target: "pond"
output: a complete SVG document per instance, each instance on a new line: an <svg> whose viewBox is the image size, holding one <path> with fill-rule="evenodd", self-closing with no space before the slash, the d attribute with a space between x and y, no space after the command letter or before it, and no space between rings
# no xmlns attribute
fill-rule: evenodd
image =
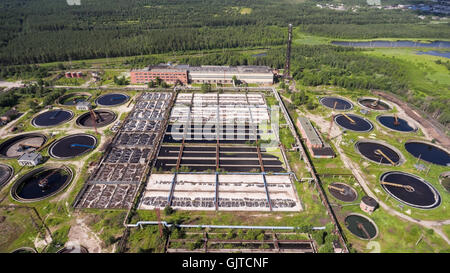
<svg viewBox="0 0 450 273"><path fill-rule="evenodd" d="M450 41L434 41L427 43L423 42L409 41L406 40L402 41L387 41L377 40L375 41L362 41L358 42L346 41L332 41L331 44L336 45L342 46L361 47L369 47L373 48L380 47L399 47L416 48L420 47L431 48L450 48Z"/></svg>

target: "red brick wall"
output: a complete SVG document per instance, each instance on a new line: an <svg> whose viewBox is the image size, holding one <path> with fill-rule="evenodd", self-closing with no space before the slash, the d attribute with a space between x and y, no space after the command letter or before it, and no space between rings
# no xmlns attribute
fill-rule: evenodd
<svg viewBox="0 0 450 273"><path fill-rule="evenodd" d="M165 72L143 71L132 71L130 72L131 82L132 84L141 83L147 83L151 81L151 80L155 81L157 77L168 83L174 83L178 80L180 80L183 84L187 84L188 82L188 78L187 71L179 72L169 72L171 71Z"/></svg>

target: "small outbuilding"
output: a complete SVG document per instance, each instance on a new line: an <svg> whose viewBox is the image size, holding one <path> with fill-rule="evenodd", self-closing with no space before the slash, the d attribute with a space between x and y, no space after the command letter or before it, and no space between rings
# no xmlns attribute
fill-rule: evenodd
<svg viewBox="0 0 450 273"><path fill-rule="evenodd" d="M369 196L363 196L360 203L360 207L364 212L371 213L378 207L378 202L373 198Z"/></svg>
<svg viewBox="0 0 450 273"><path fill-rule="evenodd" d="M42 155L38 153L33 152L31 153L26 153L21 156L18 160L19 165L24 166L36 166L41 163L43 159Z"/></svg>
<svg viewBox="0 0 450 273"><path fill-rule="evenodd" d="M90 102L86 101L81 101L76 104L76 109L79 110L85 110L87 111L91 109L92 108Z"/></svg>

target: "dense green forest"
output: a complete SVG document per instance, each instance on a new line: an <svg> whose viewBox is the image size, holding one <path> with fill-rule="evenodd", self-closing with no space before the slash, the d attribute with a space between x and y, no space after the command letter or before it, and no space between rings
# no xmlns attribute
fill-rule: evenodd
<svg viewBox="0 0 450 273"><path fill-rule="evenodd" d="M1 0L0 8L0 64L6 65L13 64L35 63L106 57L129 56L189 50L279 45L283 43L286 36L286 27L289 22L308 32L332 37L357 38L391 37L438 38L450 38L449 24L429 24L429 19L421 20L414 12L395 10L381 10L369 7L360 0L345 0L336 2L355 3L361 5L357 12L350 11L339 11L317 8L316 3L326 3L335 1L306 0L302 1L290 0L273 1L269 0L159 0L82 0L80 5L68 5L64 0ZM391 0L395 2L409 2Z"/></svg>
<svg viewBox="0 0 450 273"><path fill-rule="evenodd" d="M450 123L450 100L447 91L436 94L428 93L433 100L427 100L413 92L407 92L412 88L405 68L408 64L395 59L370 56L360 53L368 49L362 49L324 45L294 45L292 49L292 72L294 79L306 86L332 85L342 87L351 90L360 89L389 91L403 98L409 102L429 113L433 113L439 108L441 112L437 119L447 127ZM200 56L185 57L180 59L180 63L185 63L193 65L211 64L220 65L266 65L276 68L284 68L285 48L279 47L267 51L267 56L255 57L239 53L230 52ZM135 62L145 61L157 64L160 60L155 58L149 59L136 58ZM448 66L448 62L438 62L442 65Z"/></svg>
<svg viewBox="0 0 450 273"><path fill-rule="evenodd" d="M135 56L124 61L127 67L140 67L167 61L164 57L144 56L149 54L168 53L175 55L202 50L222 49L220 53L183 57L178 62L194 65L207 64L227 64L232 65L247 64L266 65L281 69L284 65L287 24L291 23L305 33L334 38L423 38L450 39L450 24L432 22L431 17L419 18L417 13L410 11L377 9L367 5L365 0L173 0L81 0L81 5L68 5L64 0L1 0L0 8L0 78L27 78L31 75L36 78L48 77L49 69L33 65L37 63L123 56ZM403 97L416 105L422 105L423 99L408 91L411 87L406 74L405 64L398 60L378 57L361 54L362 49L345 48L328 45L307 46L295 44L292 53L292 70L295 80L307 86L334 85L350 89L378 89L390 91ZM436 108L443 108L438 120L447 126L450 122L449 100L445 91L440 94L432 94L433 99L424 110L432 114ZM267 56L257 57L228 50L241 48L268 47ZM358 5L357 12L351 10L341 11L316 7L320 4L330 4ZM423 3L428 0L385 0L383 4ZM65 69L61 63L55 69Z"/></svg>

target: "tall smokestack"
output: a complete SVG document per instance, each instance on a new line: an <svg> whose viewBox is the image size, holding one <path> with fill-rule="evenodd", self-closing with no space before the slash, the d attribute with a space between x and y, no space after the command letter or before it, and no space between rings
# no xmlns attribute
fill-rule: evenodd
<svg viewBox="0 0 450 273"><path fill-rule="evenodd" d="M283 76L285 78L289 78L290 76L290 62L291 52L292 34L292 24L289 24L288 31L288 41L287 46L286 59L285 68Z"/></svg>

